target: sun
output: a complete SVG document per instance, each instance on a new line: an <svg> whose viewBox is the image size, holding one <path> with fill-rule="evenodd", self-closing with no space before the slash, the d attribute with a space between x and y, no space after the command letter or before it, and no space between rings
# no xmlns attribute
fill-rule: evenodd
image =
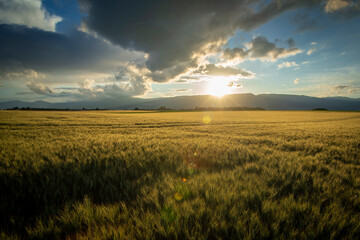
<svg viewBox="0 0 360 240"><path fill-rule="evenodd" d="M212 79L208 81L207 86L207 94L213 95L214 96L221 97L228 94L232 93L232 89L233 88L229 87L229 81L224 81L224 79Z"/></svg>

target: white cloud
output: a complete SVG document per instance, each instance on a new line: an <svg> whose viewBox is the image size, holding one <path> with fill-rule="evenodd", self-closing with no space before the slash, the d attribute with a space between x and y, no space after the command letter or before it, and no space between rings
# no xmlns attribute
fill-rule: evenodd
<svg viewBox="0 0 360 240"><path fill-rule="evenodd" d="M255 77L255 73L252 72L248 70L235 68L229 67L224 67L219 65L211 64L207 64L201 66L196 70L191 73L196 74L200 74L212 76L235 76L238 78L246 78L250 79Z"/></svg>
<svg viewBox="0 0 360 240"><path fill-rule="evenodd" d="M312 44L310 45L316 45L318 43L314 41L310 43Z"/></svg>
<svg viewBox="0 0 360 240"><path fill-rule="evenodd" d="M103 93L104 91L104 89L97 85L95 85L95 81L94 80L85 78L84 80L79 83L79 88L74 89L77 91L75 93L80 95L83 98L94 98Z"/></svg>
<svg viewBox="0 0 360 240"><path fill-rule="evenodd" d="M45 78L45 74L38 72L32 69L25 69L21 71L11 72L6 74L6 77L10 79L15 78L20 78L33 80L36 79L41 79Z"/></svg>
<svg viewBox="0 0 360 240"><path fill-rule="evenodd" d="M294 80L294 84L298 84L299 82L299 78L297 78Z"/></svg>
<svg viewBox="0 0 360 240"><path fill-rule="evenodd" d="M95 84L95 81L94 80L85 78L82 82L79 83L81 89L92 89L94 84Z"/></svg>
<svg viewBox="0 0 360 240"><path fill-rule="evenodd" d="M325 10L327 12L334 12L347 7L351 5L352 3L352 1L346 0L330 0L326 3Z"/></svg>
<svg viewBox="0 0 360 240"><path fill-rule="evenodd" d="M28 82L27 85L28 88L32 91L39 94L43 95L50 94L54 94L54 91L44 84L42 83Z"/></svg>
<svg viewBox="0 0 360 240"><path fill-rule="evenodd" d="M316 48L312 48L307 51L307 55L311 55L315 50L316 52Z"/></svg>
<svg viewBox="0 0 360 240"><path fill-rule="evenodd" d="M259 59L265 61L275 61L279 58L284 58L298 54L302 52L302 50L298 48L294 47L286 48L277 47L274 43L268 41L266 37L258 36L253 39L246 45L246 49L244 48L225 49L223 56L225 59L232 60L237 60L242 61L248 58L251 60L255 60ZM293 41L292 45L296 44Z"/></svg>
<svg viewBox="0 0 360 240"><path fill-rule="evenodd" d="M279 69L284 68L298 67L299 65L295 62L284 62L278 65L278 67Z"/></svg>
<svg viewBox="0 0 360 240"><path fill-rule="evenodd" d="M360 92L360 88L352 88L348 89L348 94L355 94Z"/></svg>
<svg viewBox="0 0 360 240"><path fill-rule="evenodd" d="M33 27L41 29L47 31L55 31L56 25L59 22L63 20L60 16L52 15L43 8L41 0L0 0L0 23L7 24L14 24L25 25L29 27Z"/></svg>
<svg viewBox="0 0 360 240"><path fill-rule="evenodd" d="M352 85L339 85L335 86L328 86L331 95L337 95L342 96L356 94L360 92L360 88L356 86Z"/></svg>
<svg viewBox="0 0 360 240"><path fill-rule="evenodd" d="M14 67L16 68L10 69L4 69L2 73L0 70L0 80L5 81L27 81L29 82L43 80L45 79L46 75L40 72L38 72L32 69L21 69Z"/></svg>

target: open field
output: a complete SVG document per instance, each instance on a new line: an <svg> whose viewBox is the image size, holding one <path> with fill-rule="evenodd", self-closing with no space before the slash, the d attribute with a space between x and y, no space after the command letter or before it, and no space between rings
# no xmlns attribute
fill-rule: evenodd
<svg viewBox="0 0 360 240"><path fill-rule="evenodd" d="M355 239L360 237L360 112L265 111L141 113L113 111L51 112L0 111L0 238L53 239L271 239L330 239Z"/></svg>

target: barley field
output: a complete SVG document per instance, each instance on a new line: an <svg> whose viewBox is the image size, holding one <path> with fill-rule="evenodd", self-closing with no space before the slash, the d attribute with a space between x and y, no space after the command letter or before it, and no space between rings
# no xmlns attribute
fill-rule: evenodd
<svg viewBox="0 0 360 240"><path fill-rule="evenodd" d="M197 112L85 111L73 112L0 111L0 239L359 239L360 232L360 112L278 111Z"/></svg>

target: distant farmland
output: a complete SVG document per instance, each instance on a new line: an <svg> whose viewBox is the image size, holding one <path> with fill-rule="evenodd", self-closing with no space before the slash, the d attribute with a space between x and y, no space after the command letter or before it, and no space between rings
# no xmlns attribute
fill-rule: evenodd
<svg viewBox="0 0 360 240"><path fill-rule="evenodd" d="M360 235L360 112L302 111L171 112L87 111L79 112L48 112L0 111L0 239L8 239L225 239L357 239Z"/></svg>

